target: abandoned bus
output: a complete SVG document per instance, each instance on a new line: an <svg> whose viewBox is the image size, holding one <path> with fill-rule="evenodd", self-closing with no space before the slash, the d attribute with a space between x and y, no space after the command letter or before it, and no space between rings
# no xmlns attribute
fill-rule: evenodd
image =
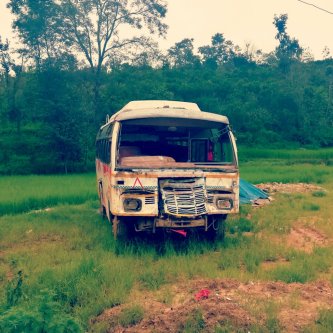
<svg viewBox="0 0 333 333"><path fill-rule="evenodd" d="M220 115L201 111L197 104L172 101L132 101L111 117L99 130L96 141L96 165L98 192L101 211L113 225L113 232L115 237L126 234L129 230L154 233L161 229L185 234L189 228L201 230L210 236L215 236L219 229L224 229L224 222L228 214L239 212L239 177L237 151L234 137L230 129L227 117Z"/></svg>

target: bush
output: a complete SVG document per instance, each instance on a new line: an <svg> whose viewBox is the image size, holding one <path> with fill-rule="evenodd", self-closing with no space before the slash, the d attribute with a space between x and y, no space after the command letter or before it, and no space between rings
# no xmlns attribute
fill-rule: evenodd
<svg viewBox="0 0 333 333"><path fill-rule="evenodd" d="M68 314L64 313L60 305L52 300L50 293L46 289L41 296L37 297L32 302L24 302L16 306L11 307L0 315L0 332L7 333L35 333L50 333L54 332L61 333L78 333L83 331L79 323Z"/></svg>

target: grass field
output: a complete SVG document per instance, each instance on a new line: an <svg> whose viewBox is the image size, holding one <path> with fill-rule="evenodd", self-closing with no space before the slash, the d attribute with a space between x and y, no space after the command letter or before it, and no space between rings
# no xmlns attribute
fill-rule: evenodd
<svg viewBox="0 0 333 333"><path fill-rule="evenodd" d="M310 160L308 155L294 155L285 151L277 157L274 151L267 155L266 151L246 156L241 166L241 177L251 182L302 182L320 184L325 190L300 193L277 193L270 204L260 208L243 206L239 215L228 218L226 238L213 244L200 240L194 235L186 239L168 236L164 239L134 238L125 243L116 243L112 237L110 225L99 216L94 175L4 177L0 178L0 274L0 332L115 332L164 332L168 326L171 332L269 332L290 331L298 318L300 332L333 332L333 303L331 299L333 276L333 210L333 166L325 161L331 159L332 151L327 152L328 158L323 160L326 152L319 152ZM207 288L211 293L208 299L195 300L195 293ZM326 291L331 297L324 298Z"/></svg>

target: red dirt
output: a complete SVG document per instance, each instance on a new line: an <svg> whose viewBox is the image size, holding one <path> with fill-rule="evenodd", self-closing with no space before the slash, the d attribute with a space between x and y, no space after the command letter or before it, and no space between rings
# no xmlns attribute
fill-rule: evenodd
<svg viewBox="0 0 333 333"><path fill-rule="evenodd" d="M178 332L190 314L197 309L201 311L205 324L205 332L212 332L217 324L230 323L235 327L244 329L249 328L253 324L265 326L266 315L262 306L270 300L278 304L277 317L282 330L289 332L298 332L316 320L319 310L325 308L332 308L333 304L332 287L327 281L321 281L305 284L296 283L288 284L281 282L257 282L241 283L234 280L227 280L218 279L214 280L194 280L171 287L175 296L171 305L167 305L157 300L153 293L145 293L145 298L135 298L145 310L145 318L139 323L131 327L123 327L117 324L117 317L124 307L121 305L105 311L98 317L93 322L108 322L110 326L109 332L121 333ZM209 297L196 301L194 296L203 289L208 289L210 292Z"/></svg>
<svg viewBox="0 0 333 333"><path fill-rule="evenodd" d="M292 228L290 233L287 238L287 245L294 248L298 250L302 250L308 253L310 253L313 251L314 247L318 247L327 245L328 241L327 237L314 228L312 227L307 227L301 226Z"/></svg>

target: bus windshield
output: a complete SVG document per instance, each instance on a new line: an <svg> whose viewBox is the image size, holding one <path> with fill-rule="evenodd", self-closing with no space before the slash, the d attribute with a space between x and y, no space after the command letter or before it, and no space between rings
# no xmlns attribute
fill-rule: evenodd
<svg viewBox="0 0 333 333"><path fill-rule="evenodd" d="M230 132L229 127L225 124L202 122L199 127L199 123L181 123L181 127L177 122L165 124L148 124L143 124L133 121L122 121L119 139L118 152L118 157L117 161L119 166L124 166L159 167L175 167L215 166L235 166L236 164L233 147L230 137Z"/></svg>

